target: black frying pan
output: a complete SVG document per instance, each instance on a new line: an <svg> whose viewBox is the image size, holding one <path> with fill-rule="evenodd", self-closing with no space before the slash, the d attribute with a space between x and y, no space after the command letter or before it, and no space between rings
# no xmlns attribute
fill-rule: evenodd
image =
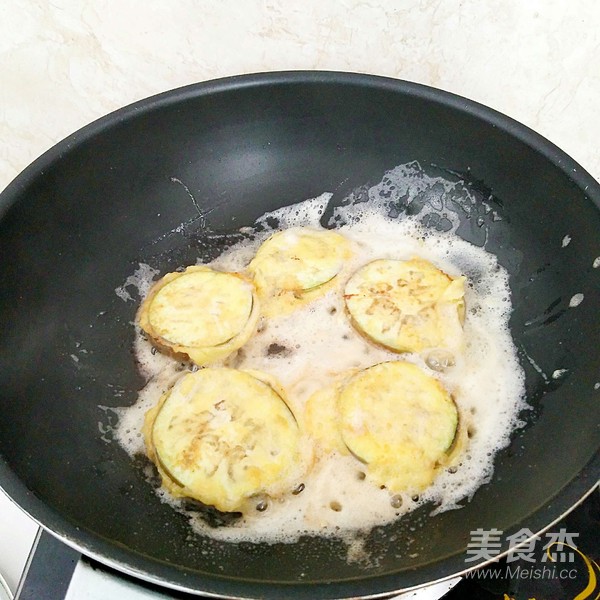
<svg viewBox="0 0 600 600"><path fill-rule="evenodd" d="M62 141L23 172L2 194L0 208L0 482L7 493L37 520L68 543L123 571L175 588L228 596L272 598L327 598L378 594L422 584L465 570L465 551L471 529L496 527L509 534L525 526L537 532L569 510L597 481L600 470L600 391L593 388L600 379L600 269L591 266L600 253L600 186L575 162L537 134L488 108L437 90L393 80L349 74L299 72L241 77L187 87L145 100L107 116ZM523 414L528 424L497 457L494 478L460 509L428 518L431 507L424 507L392 525L374 529L366 542L378 566L347 564L342 542L308 537L295 545L227 544L192 535L184 517L158 501L139 464L134 464L116 443L105 443L98 426L109 418L99 405L111 407L133 403L142 384L131 353L135 304L122 302L113 292L141 261L165 271L217 254L231 232L270 210L332 190L334 205L356 188L379 182L387 169L414 160L449 179L464 179L477 197L490 203L503 220L490 225L487 246L510 271L514 310L511 326L527 376L527 395L533 410ZM462 213L459 234L475 243L483 243L477 221ZM575 310L567 307L574 293L584 293L584 301ZM559 380L550 377L555 369L569 369ZM560 242L567 233L573 241L564 249Z"/></svg>

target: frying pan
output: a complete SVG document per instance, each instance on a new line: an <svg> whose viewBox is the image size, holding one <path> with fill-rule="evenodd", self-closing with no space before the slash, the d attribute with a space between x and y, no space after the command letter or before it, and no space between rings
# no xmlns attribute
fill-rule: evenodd
<svg viewBox="0 0 600 600"><path fill-rule="evenodd" d="M471 530L498 528L507 535L525 527L538 532L562 516L596 484L600 470L600 385L600 269L592 266L600 251L600 186L574 161L533 131L494 111L454 95L410 83L361 75L324 72L294 72L246 76L189 86L144 100L106 116L62 141L27 168L1 195L0 240L0 480L5 492L43 526L70 545L122 571L176 589L225 597L298 598L375 596L431 582L482 564L464 562ZM134 461L110 438L111 408L132 404L143 383L131 352L136 302L125 302L114 293L141 262L165 272L216 255L235 238L232 234L267 211L330 191L332 206L380 181L387 169L412 161L468 188L476 201L472 212L455 210L461 222L458 235L495 253L509 272L514 310L510 324L526 376L528 409L509 446L497 455L493 478L459 509L431 516L432 506L424 506L390 525L373 529L364 541L372 560L365 564L349 563L340 540L306 537L293 544L231 544L192 534L185 517L159 501L145 474L143 460ZM481 227L486 204L499 216ZM568 307L574 294L585 295L578 307ZM397 202L400 213L414 209Z"/></svg>

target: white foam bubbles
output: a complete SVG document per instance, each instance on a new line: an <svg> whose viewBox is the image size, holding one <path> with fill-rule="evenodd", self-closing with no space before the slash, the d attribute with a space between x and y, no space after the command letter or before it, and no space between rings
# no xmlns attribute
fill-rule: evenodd
<svg viewBox="0 0 600 600"><path fill-rule="evenodd" d="M584 294L580 293L576 293L578 294L573 295L570 300L569 303L569 307L574 308L578 306L583 302L584 298Z"/></svg>
<svg viewBox="0 0 600 600"><path fill-rule="evenodd" d="M155 277L159 272L159 271L144 263L139 263L139 265L132 275L128 276L122 286L120 286L115 289L115 294L124 301L132 301L134 300L130 293L132 287L136 292L140 299L145 297Z"/></svg>

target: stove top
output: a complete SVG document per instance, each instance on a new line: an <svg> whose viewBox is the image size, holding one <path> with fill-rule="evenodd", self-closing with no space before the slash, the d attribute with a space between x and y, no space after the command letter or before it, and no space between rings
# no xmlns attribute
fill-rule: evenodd
<svg viewBox="0 0 600 600"><path fill-rule="evenodd" d="M544 536L554 533L557 539L567 533L575 533L576 544L573 548L556 546L556 552L521 552L516 559L503 559L473 572L467 576L392 597L404 600L462 600L466 598L477 600L564 600L572 598L597 600L600 596L600 491L597 487L579 506L547 532ZM160 600L164 599L197 600L203 597L174 591L130 577L107 567L90 558L84 557L46 532L40 530L14 600L104 600L116 598L120 600Z"/></svg>

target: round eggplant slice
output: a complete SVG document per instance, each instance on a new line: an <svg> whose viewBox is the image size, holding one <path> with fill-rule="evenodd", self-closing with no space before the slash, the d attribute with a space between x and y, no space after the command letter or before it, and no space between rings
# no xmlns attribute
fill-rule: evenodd
<svg viewBox="0 0 600 600"><path fill-rule="evenodd" d="M464 277L452 278L424 259L415 258L407 261L380 259L367 264L354 273L346 285L344 295L347 309L356 328L369 339L396 352L419 352L426 348L446 348L455 349L460 346L465 309L464 300Z"/></svg>
<svg viewBox="0 0 600 600"><path fill-rule="evenodd" d="M262 244L248 267L263 301L273 299L277 305L282 305L282 299L288 299L289 307L293 309L298 300L307 300L311 299L327 288L326 284L332 281L342 270L351 253L350 243L345 237L332 231L307 228L292 228L274 234ZM284 306L278 306L278 310L285 310ZM266 312L272 313L275 309Z"/></svg>
<svg viewBox="0 0 600 600"><path fill-rule="evenodd" d="M452 446L458 424L458 410L450 395L437 380L427 375L416 365L401 360L377 364L354 375L340 393L339 403L341 435L347 448L360 460L367 464L370 478L394 492L421 490L432 482L438 462Z"/></svg>
<svg viewBox="0 0 600 600"><path fill-rule="evenodd" d="M193 498L224 512L241 510L246 499L257 494L278 495L292 488L301 463L300 433L294 416L285 401L269 384L250 373L231 369L205 368L186 375L162 398L151 425L151 448L150 455L154 454L158 468L171 480L165 484L171 491L175 483L177 495Z"/></svg>
<svg viewBox="0 0 600 600"><path fill-rule="evenodd" d="M238 274L219 272L203 266L192 266L181 272L167 274L155 284L142 304L139 314L139 324L159 348L165 348L175 353L186 355L198 365L202 366L224 358L247 342L254 331L259 314L258 303L253 284Z"/></svg>

